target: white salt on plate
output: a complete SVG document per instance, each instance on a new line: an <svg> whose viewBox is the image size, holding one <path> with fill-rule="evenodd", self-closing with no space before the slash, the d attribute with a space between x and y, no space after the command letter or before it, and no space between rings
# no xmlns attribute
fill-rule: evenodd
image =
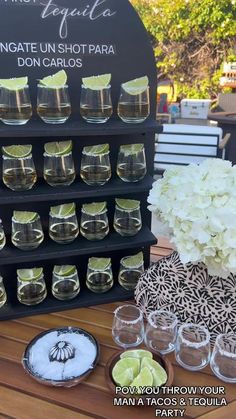
<svg viewBox="0 0 236 419"><path fill-rule="evenodd" d="M60 380L65 380L72 379L81 375L92 368L93 363L97 355L97 349L94 343L85 335L81 332L77 333L72 330L68 329L68 332L62 333L59 334L57 331L53 331L46 334L37 340L30 349L29 354L29 362L31 370L34 374L39 376L43 379ZM56 360L50 361L50 356L49 358L50 350L59 342L63 342L63 341L67 342L73 346L75 350L74 358L69 359L65 362L60 362Z"/></svg>

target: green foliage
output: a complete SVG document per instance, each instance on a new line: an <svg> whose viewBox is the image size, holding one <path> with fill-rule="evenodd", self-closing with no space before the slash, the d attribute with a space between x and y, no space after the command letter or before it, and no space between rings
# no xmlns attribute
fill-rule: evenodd
<svg viewBox="0 0 236 419"><path fill-rule="evenodd" d="M140 15L152 39L157 63L159 79L169 77L178 84L178 90L181 97L204 98L216 96L219 90L219 80L223 61L236 61L236 21L236 0L130 0Z"/></svg>

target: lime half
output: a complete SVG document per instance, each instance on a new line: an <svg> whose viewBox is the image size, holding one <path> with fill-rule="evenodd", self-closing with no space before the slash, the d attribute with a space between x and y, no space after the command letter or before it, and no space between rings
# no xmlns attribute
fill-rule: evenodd
<svg viewBox="0 0 236 419"><path fill-rule="evenodd" d="M32 151L32 145L13 145L11 146L3 146L2 149L3 154L8 157L13 158L22 158L26 157L30 155Z"/></svg>
<svg viewBox="0 0 236 419"><path fill-rule="evenodd" d="M69 154L72 150L72 141L70 140L67 141L55 142L46 143L44 146L45 152L49 155L55 156L59 156Z"/></svg>
<svg viewBox="0 0 236 419"><path fill-rule="evenodd" d="M61 266L55 265L53 271L57 276L67 277L73 275L75 272L76 274L76 266L74 265L59 265Z"/></svg>
<svg viewBox="0 0 236 419"><path fill-rule="evenodd" d="M110 84L111 78L111 74L104 74L102 75L92 76L90 77L82 78L82 82L84 86L85 87L94 90L100 90L106 87Z"/></svg>
<svg viewBox="0 0 236 419"><path fill-rule="evenodd" d="M20 280L25 281L37 280L38 279L42 276L43 272L43 268L34 268L30 269L18 269L17 272L17 276L18 276Z"/></svg>
<svg viewBox="0 0 236 419"><path fill-rule="evenodd" d="M99 145L92 146L86 147L84 147L83 152L89 155L98 155L105 154L109 152L109 144L103 144Z"/></svg>
<svg viewBox="0 0 236 419"><path fill-rule="evenodd" d="M107 269L111 262L111 258L101 258L91 257L93 258L89 258L88 265L89 268L95 271L102 271L106 269Z"/></svg>
<svg viewBox="0 0 236 419"><path fill-rule="evenodd" d="M139 373L140 365L140 361L139 359L131 358L124 358L126 359L121 359L117 362L113 368L112 373L113 380L114 380L116 384L123 386L128 386L138 374Z"/></svg>
<svg viewBox="0 0 236 419"><path fill-rule="evenodd" d="M124 267L129 269L134 268L140 267L143 263L144 261L143 256L143 252L139 252L139 253L133 256L124 257L122 260L122 264Z"/></svg>
<svg viewBox="0 0 236 419"><path fill-rule="evenodd" d="M120 209L127 210L134 210L139 208L140 206L140 201L135 200L123 199L118 199L118 198L115 200L117 205Z"/></svg>
<svg viewBox="0 0 236 419"><path fill-rule="evenodd" d="M60 70L60 71L53 75L48 76L40 80L40 84L46 87L53 88L59 88L65 86L67 82L67 75L65 71L64 70Z"/></svg>
<svg viewBox="0 0 236 419"><path fill-rule="evenodd" d="M120 147L120 151L124 153L126 156L138 154L140 151L141 153L144 147L144 144L126 144L128 145L123 145Z"/></svg>
<svg viewBox="0 0 236 419"><path fill-rule="evenodd" d="M141 368L148 368L150 371L153 377L153 386L161 386L166 383L167 379L167 374L165 370L159 363L154 360L147 357L144 357L141 361Z"/></svg>
<svg viewBox="0 0 236 419"><path fill-rule="evenodd" d="M0 86L9 90L11 90L15 91L20 90L27 86L28 82L28 77L21 77L19 78L1 79L0 80Z"/></svg>
<svg viewBox="0 0 236 419"><path fill-rule="evenodd" d="M38 218L38 213L34 212L18 211L14 211L13 213L13 217L14 221L24 224L30 223L34 221Z"/></svg>
<svg viewBox="0 0 236 419"><path fill-rule="evenodd" d="M102 213L106 208L106 202L96 202L98 203L84 204L82 207L83 211L88 214L93 216Z"/></svg>
<svg viewBox="0 0 236 419"><path fill-rule="evenodd" d="M136 358L140 359L146 357L152 359L153 357L152 353L150 351L139 349L141 350L130 350L123 352L120 356L121 359L126 358Z"/></svg>
<svg viewBox="0 0 236 419"><path fill-rule="evenodd" d="M134 79L132 80L122 84L122 87L128 94L133 95L137 95L142 93L147 89L149 82L149 80L147 76L145 76L140 78Z"/></svg>
<svg viewBox="0 0 236 419"><path fill-rule="evenodd" d="M72 203L64 204L56 206L50 208L50 215L59 218L65 218L75 214L76 210L76 206L74 202Z"/></svg>
<svg viewBox="0 0 236 419"><path fill-rule="evenodd" d="M148 387L153 385L153 378L152 374L149 369L150 368L145 367L143 368L142 368L140 372L134 379L130 385L130 387L136 387L138 395L139 394L143 393L142 392L140 388L141 387Z"/></svg>

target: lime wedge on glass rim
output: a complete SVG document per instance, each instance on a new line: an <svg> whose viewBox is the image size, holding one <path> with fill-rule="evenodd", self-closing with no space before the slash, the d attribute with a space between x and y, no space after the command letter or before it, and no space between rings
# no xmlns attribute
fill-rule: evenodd
<svg viewBox="0 0 236 419"><path fill-rule="evenodd" d="M30 155L32 151L32 145L13 145L11 146L3 146L2 149L3 154L7 157L14 158L22 158L26 157Z"/></svg>
<svg viewBox="0 0 236 419"><path fill-rule="evenodd" d="M140 359L146 357L152 359L153 357L152 353L149 351L141 349L137 350L128 350L122 353L120 356L121 359L126 358L136 358Z"/></svg>
<svg viewBox="0 0 236 419"><path fill-rule="evenodd" d="M112 377L116 384L123 386L128 386L138 374L139 373L140 365L140 360L136 358L123 358L125 359L120 359L115 365L112 370Z"/></svg>
<svg viewBox="0 0 236 419"><path fill-rule="evenodd" d="M60 156L68 154L72 151L72 141L70 140L66 141L56 142L50 142L45 144L44 147L45 152L49 155L54 156Z"/></svg>
<svg viewBox="0 0 236 419"><path fill-rule="evenodd" d="M149 84L149 80L147 76L143 76L145 77L142 77L134 79L122 84L122 88L126 91L125 92L131 95L138 95L144 92L147 88Z"/></svg>
<svg viewBox="0 0 236 419"><path fill-rule="evenodd" d="M128 156L129 155L134 155L140 152L142 152L143 148L144 148L144 144L126 144L128 145L123 145L120 147L120 151L124 153L124 154Z"/></svg>
<svg viewBox="0 0 236 419"><path fill-rule="evenodd" d="M161 386L166 383L168 376L167 378L167 374L164 368L156 361L147 357L143 357L141 361L141 369L146 368L148 368L150 371L153 377L153 386Z"/></svg>
<svg viewBox="0 0 236 419"><path fill-rule="evenodd" d="M56 206L50 208L50 215L59 218L65 218L75 214L76 210L76 206L74 202L73 203L63 204Z"/></svg>
<svg viewBox="0 0 236 419"><path fill-rule="evenodd" d="M136 376L132 382L131 381L130 387L136 387L137 389L137 393L141 395L141 391L140 387L148 387L153 385L153 377L151 372L148 367L145 367L141 369L140 373Z"/></svg>
<svg viewBox="0 0 236 419"><path fill-rule="evenodd" d="M61 266L55 265L53 271L53 273L57 275L58 276L67 277L73 275L76 271L76 266L74 265L59 265Z"/></svg>
<svg viewBox="0 0 236 419"><path fill-rule="evenodd" d="M92 146L84 147L83 151L85 154L92 155L98 155L105 154L109 152L109 144L100 144L102 145L98 145Z"/></svg>
<svg viewBox="0 0 236 419"><path fill-rule="evenodd" d="M0 80L0 86L9 90L16 91L20 90L27 86L28 84L28 77L19 77L19 78L1 79Z"/></svg>
<svg viewBox="0 0 236 419"><path fill-rule="evenodd" d="M144 261L143 256L143 252L139 252L138 254L131 256L129 256L122 258L122 265L126 268L136 268L143 264Z"/></svg>
<svg viewBox="0 0 236 419"><path fill-rule="evenodd" d="M115 201L117 205L120 209L127 210L134 210L139 208L140 206L140 201L127 199L122 199L116 198Z"/></svg>
<svg viewBox="0 0 236 419"><path fill-rule="evenodd" d="M86 213L90 215L96 215L102 213L106 208L107 203L105 202L98 202L96 203L85 204L82 206L82 210Z"/></svg>
<svg viewBox="0 0 236 419"><path fill-rule="evenodd" d="M13 213L13 217L14 221L24 224L30 223L34 221L38 218L38 213L34 212L20 211L14 211Z"/></svg>
<svg viewBox="0 0 236 419"><path fill-rule="evenodd" d="M39 80L40 84L41 85L42 85L49 88L59 88L65 86L67 82L67 75L65 71L63 70L61 70L56 73L43 78L44 79Z"/></svg>
<svg viewBox="0 0 236 419"><path fill-rule="evenodd" d="M102 74L104 75L100 75L82 78L82 82L84 87L93 90L101 90L109 85L111 80L111 74Z"/></svg>
<svg viewBox="0 0 236 419"><path fill-rule="evenodd" d="M101 258L91 257L93 258L89 258L88 265L89 268L95 271L102 271L106 269L110 264L111 262L111 258Z"/></svg>
<svg viewBox="0 0 236 419"><path fill-rule="evenodd" d="M27 281L36 280L40 278L43 273L43 268L34 268L30 269L18 269L17 271L17 275L21 281Z"/></svg>

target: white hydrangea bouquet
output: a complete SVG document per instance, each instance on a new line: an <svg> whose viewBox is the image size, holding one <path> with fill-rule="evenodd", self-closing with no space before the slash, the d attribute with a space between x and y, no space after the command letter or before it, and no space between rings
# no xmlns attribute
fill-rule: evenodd
<svg viewBox="0 0 236 419"><path fill-rule="evenodd" d="M169 169L165 172L163 178L154 183L148 199L150 204L149 209L159 217L169 229L172 242L175 246L180 256L181 261L185 264L189 262L196 264L201 261L207 266L209 274L227 278L230 273L236 274L236 166L232 166L231 162L218 159L207 159L199 165L180 166Z"/></svg>

